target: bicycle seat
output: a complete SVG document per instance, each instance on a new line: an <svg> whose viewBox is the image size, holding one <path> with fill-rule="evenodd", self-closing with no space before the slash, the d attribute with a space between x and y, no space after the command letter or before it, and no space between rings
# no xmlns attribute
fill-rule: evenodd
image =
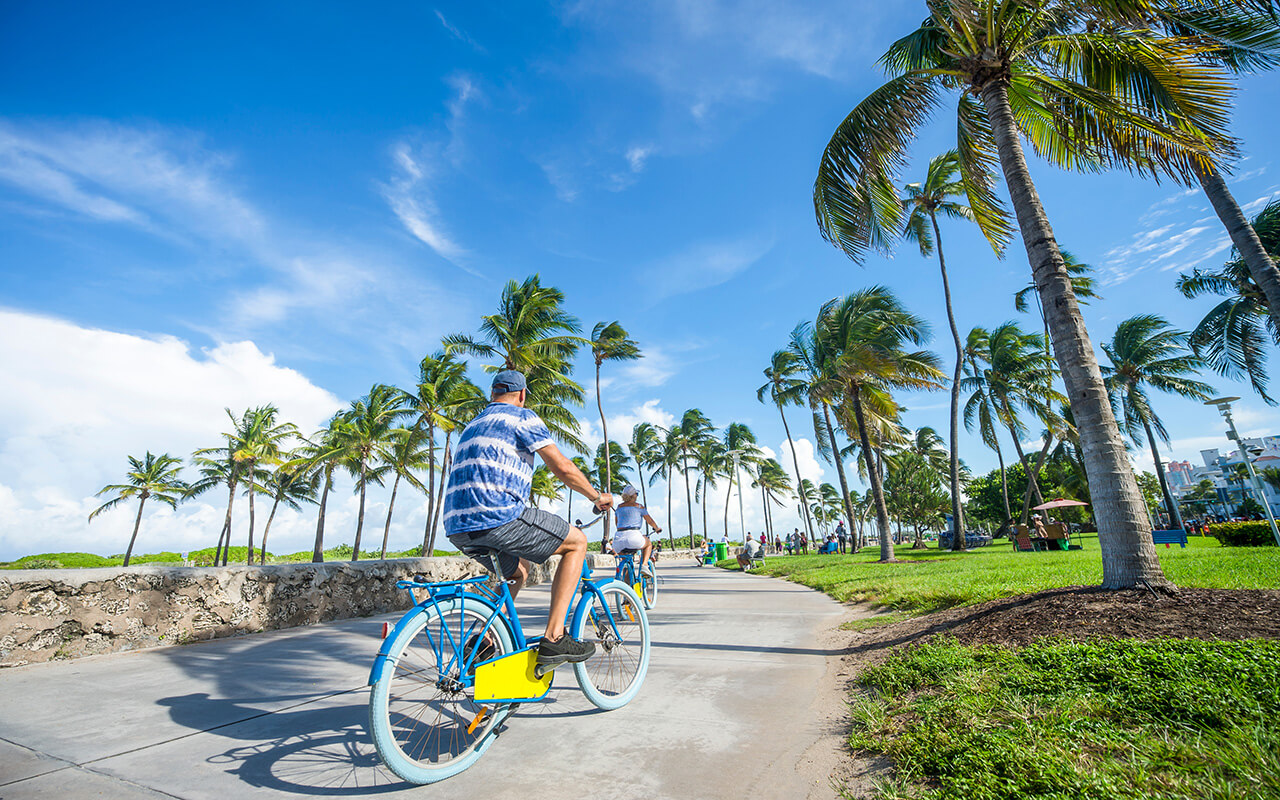
<svg viewBox="0 0 1280 800"><path fill-rule="evenodd" d="M639 549L624 549L617 554L623 556L633 556L641 552Z"/></svg>

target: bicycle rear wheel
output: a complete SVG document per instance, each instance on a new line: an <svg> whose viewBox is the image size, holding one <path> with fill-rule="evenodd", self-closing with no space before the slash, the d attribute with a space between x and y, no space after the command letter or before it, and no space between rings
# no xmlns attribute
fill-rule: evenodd
<svg viewBox="0 0 1280 800"><path fill-rule="evenodd" d="M369 711L370 732L377 750L385 765L400 778L415 784L432 783L455 775L471 766L489 746L499 725L511 714L512 706L479 705L474 698L474 687L461 680L476 662L513 652L513 640L504 619L496 617L483 638L478 636L493 612L484 604L457 598L427 609L397 635L387 651L393 664L372 687Z"/></svg>
<svg viewBox="0 0 1280 800"><path fill-rule="evenodd" d="M655 606L658 591L656 573L651 569L642 569L641 574L642 598L646 610L652 610Z"/></svg>
<svg viewBox="0 0 1280 800"><path fill-rule="evenodd" d="M644 680L649 662L651 645L649 624L643 603L631 587L615 580L599 588L600 595L590 591L583 596L575 613L571 634L577 639L594 643L597 650L589 660L574 665L575 674L580 687L589 700L600 709L611 710L624 706L636 696Z"/></svg>

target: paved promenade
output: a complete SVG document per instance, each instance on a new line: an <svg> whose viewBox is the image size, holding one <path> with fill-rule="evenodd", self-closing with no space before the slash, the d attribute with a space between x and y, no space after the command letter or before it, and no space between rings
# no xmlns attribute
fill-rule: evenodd
<svg viewBox="0 0 1280 800"><path fill-rule="evenodd" d="M411 787L381 768L364 729L368 673L384 616L209 642L0 671L0 800L36 798L218 798L311 796L348 797L552 798L557 796L663 798L834 798L827 780L841 739L833 715L841 702L828 666L836 657L820 644L844 611L822 594L783 581L664 562L658 606L651 614L654 650L647 681L639 697L625 709L599 713L583 698L569 669L558 674L549 701L518 712L475 768L436 786ZM549 589L533 586L520 600L529 630L541 630Z"/></svg>

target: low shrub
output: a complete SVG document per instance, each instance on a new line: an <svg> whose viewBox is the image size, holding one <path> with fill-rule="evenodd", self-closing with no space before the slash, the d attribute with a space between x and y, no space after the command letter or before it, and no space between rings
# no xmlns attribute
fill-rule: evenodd
<svg viewBox="0 0 1280 800"><path fill-rule="evenodd" d="M1275 541L1269 523L1261 521L1249 521L1247 522L1237 522L1215 523L1210 526L1210 534L1217 539L1224 546L1249 547L1262 546L1275 546Z"/></svg>

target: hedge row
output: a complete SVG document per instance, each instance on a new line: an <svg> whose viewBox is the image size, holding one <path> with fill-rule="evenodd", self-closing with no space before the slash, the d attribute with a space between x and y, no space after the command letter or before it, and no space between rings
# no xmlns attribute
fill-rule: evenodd
<svg viewBox="0 0 1280 800"><path fill-rule="evenodd" d="M1275 546L1275 541L1269 523L1262 521L1249 521L1247 522L1237 522L1215 523L1210 526L1210 534L1219 540L1223 546Z"/></svg>

